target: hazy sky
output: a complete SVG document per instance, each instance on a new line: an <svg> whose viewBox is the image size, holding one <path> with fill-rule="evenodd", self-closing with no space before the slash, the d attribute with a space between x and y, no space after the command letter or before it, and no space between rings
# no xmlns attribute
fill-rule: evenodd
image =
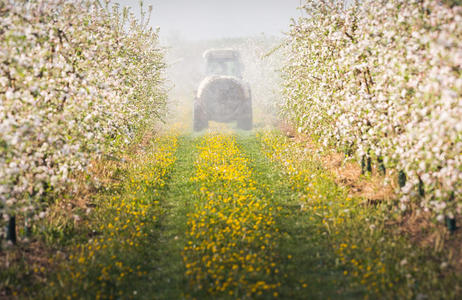
<svg viewBox="0 0 462 300"><path fill-rule="evenodd" d="M286 32L290 23L290 18L300 16L300 11L296 9L300 4L300 0L144 0L145 8L150 4L154 5L151 20L152 27L160 26L161 30L161 37L175 35L192 40L225 37L234 37L256 35L263 33L267 35L281 35L282 32ZM115 0L123 6L132 6L135 12L139 11L139 0Z"/></svg>

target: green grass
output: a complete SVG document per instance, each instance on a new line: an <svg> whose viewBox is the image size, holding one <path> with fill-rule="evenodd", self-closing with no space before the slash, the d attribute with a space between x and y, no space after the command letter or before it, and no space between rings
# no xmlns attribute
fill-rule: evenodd
<svg viewBox="0 0 462 300"><path fill-rule="evenodd" d="M336 185L332 176L323 168L319 158L305 150L305 144L290 141L278 132L265 132L260 135L265 155L269 157L283 170L285 179L292 188L291 196L296 197L294 202L300 205L288 213L281 223L287 222L288 231L298 228L296 215L304 214L300 222L306 224L308 235L284 242L285 246L302 252L304 246L297 243L306 238L309 251L319 248L319 265L327 264L319 269L319 276L331 277L329 292L339 293L335 298L347 299L363 296L370 299L378 298L395 299L412 299L420 297L431 299L456 299L461 293L462 276L453 269L441 267L442 263L450 261L450 251L443 251L415 244L394 219L397 212L386 203L380 203L375 206L367 206L362 199L350 199L347 195L347 191ZM319 296L324 293L322 289L323 283L319 282L312 287L320 290ZM332 294L326 294L318 298L332 297Z"/></svg>
<svg viewBox="0 0 462 300"><path fill-rule="evenodd" d="M177 159L163 203L166 213L162 215L159 230L160 234L157 243L152 245L155 250L154 256L158 262L157 268L152 271L151 281L145 283L144 295L138 297L142 299L180 299L184 297L183 293L185 284L185 280L184 276L185 270L181 254L183 248L185 243L185 238L187 213L192 210L193 193L196 187L190 180L194 171L193 164L196 153L197 138L193 138L189 136L182 136L179 140L179 147L177 151Z"/></svg>
<svg viewBox="0 0 462 300"><path fill-rule="evenodd" d="M310 221L313 212L301 210L298 194L293 192L291 183L280 166L269 161L261 151L261 145L255 136L241 136L238 140L247 156L251 158L252 164L260 187L275 206L282 208L277 217L277 225L281 233L279 244L279 254L281 270L280 279L282 283L279 291L281 299L327 299L331 298L356 299L364 294L361 289L348 288L348 280L344 277L341 269L336 263L336 258L327 235L319 231L319 224ZM335 192L338 188L329 182L328 191L334 196L343 195L341 191Z"/></svg>
<svg viewBox="0 0 462 300"><path fill-rule="evenodd" d="M349 199L347 190L336 185L331 174L327 172L313 154L302 151L304 146L287 139L278 132L264 132L257 137L252 133L240 133L235 136L239 150L249 159L248 164L256 187L254 197L265 200L274 210L275 223L271 228L278 229L278 233L271 232L275 243L266 253L276 264L279 271L269 276L255 272L254 279L280 283L276 290L280 299L356 299L360 298L409 299L426 296L430 299L456 299L461 293L462 276L449 266L441 269L441 264L449 259L447 252L415 245L405 234L398 234L398 225L389 225L395 213L386 205L364 206L361 199ZM39 299L60 299L68 297L75 299L157 299L184 299L189 293L201 299L236 298L228 295L210 295L206 291L192 292L184 263L183 250L188 241L188 215L196 210L198 201L202 201L198 193L202 183L192 180L196 171L194 163L198 155L198 145L204 141L204 135L185 135L178 138L174 163L160 166L148 157L144 163L130 164L120 174L121 184L95 194L93 211L79 227L64 220L49 221L43 238L53 254L59 248L66 256L53 262L60 267L38 272L23 259L0 272L3 287L16 287L22 298ZM274 295L273 291L252 298L272 299ZM155 149L148 154L165 161ZM154 179L146 181L144 176L151 173ZM251 244L248 250L257 253L259 246L254 249ZM231 268L223 273L231 274Z"/></svg>
<svg viewBox="0 0 462 300"><path fill-rule="evenodd" d="M172 234L182 226L170 224L176 214L176 206L172 194L176 187L170 183L181 184L180 180L175 179L185 177L181 173L188 169L184 164L191 152L184 150L184 144L180 144L176 150L176 138L166 137L155 141L154 147L145 149L145 154L139 155L126 166L125 178L121 185L109 193L102 193L97 198L94 211L89 218L88 225L90 235L86 241L66 249L68 256L66 260L60 262L60 266L56 273L50 276L51 281L47 289L41 289L33 298L58 299L64 296L75 299L108 299L123 298L150 299L159 292L166 299L171 298L171 293L181 291L176 285L179 281L171 274L182 274L178 269L181 261L174 256L175 243L179 242Z"/></svg>

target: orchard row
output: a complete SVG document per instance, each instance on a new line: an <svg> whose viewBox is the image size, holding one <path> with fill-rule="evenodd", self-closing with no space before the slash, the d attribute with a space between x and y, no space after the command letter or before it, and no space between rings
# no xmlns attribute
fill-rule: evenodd
<svg viewBox="0 0 462 300"><path fill-rule="evenodd" d="M326 147L335 147L350 156L355 156L360 160L376 162L381 169L400 176L402 187L400 191L400 208L404 210L412 206L425 211L432 211L438 219L451 218L462 210L462 100L462 79L461 75L462 59L462 7L449 8L438 1L402 0L380 1L357 1L353 4L338 0L317 1L307 0L304 5L307 17L302 17L292 25L288 41L288 60L283 71L284 81L284 100L282 104L282 115L293 123L300 132L308 133Z"/></svg>
<svg viewBox="0 0 462 300"><path fill-rule="evenodd" d="M78 174L86 174L92 160L110 157L118 157L127 144L136 138L138 132L160 118L164 112L166 96L162 83L164 70L163 53L159 50L157 33L143 23L138 22L128 9L120 10L117 5L102 7L99 1L40 0L36 1L1 1L0 6L0 211L0 229L12 216L24 221L29 228L33 220L43 216L50 202L54 199L73 192ZM88 183L94 184L98 181L89 177Z"/></svg>

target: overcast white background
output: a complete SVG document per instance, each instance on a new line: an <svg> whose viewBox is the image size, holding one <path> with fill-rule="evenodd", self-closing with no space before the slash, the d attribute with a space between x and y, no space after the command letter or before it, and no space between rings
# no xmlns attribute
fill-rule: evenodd
<svg viewBox="0 0 462 300"><path fill-rule="evenodd" d="M161 37L166 38L174 36L184 39L195 40L210 39L228 37L238 37L253 36L263 34L280 36L283 32L287 32L292 18L298 17L301 13L297 8L300 4L300 0L144 0L144 6L153 5L153 12L151 18L151 25L155 27L159 26L161 30ZM139 13L139 0L115 0L123 6L132 6L135 12Z"/></svg>

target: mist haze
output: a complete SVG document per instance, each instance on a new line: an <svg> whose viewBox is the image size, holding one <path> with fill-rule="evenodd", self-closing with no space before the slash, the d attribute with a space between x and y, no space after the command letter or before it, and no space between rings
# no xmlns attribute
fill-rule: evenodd
<svg viewBox="0 0 462 300"><path fill-rule="evenodd" d="M188 1L184 0L145 0L142 5L145 12L151 4L153 9L150 18L149 25L155 28L159 28L160 39L166 50L166 58L168 66L166 75L170 86L169 96L171 120L181 119L184 124L192 124L193 107L193 100L198 86L205 77L205 61L202 56L204 51L214 48L230 48L239 50L244 67L243 74L243 80L249 83L251 87L255 126L262 126L271 122L274 118L279 98L280 77L278 72L282 61L281 57L282 51L277 51L270 56L265 55L281 44L284 33L288 31L291 23L291 19L299 17L302 12L298 9L301 0L259 0L249 1L239 0L235 1L215 0ZM136 0L121 0L117 2L123 7L130 6L132 11L136 16L140 17L140 2Z"/></svg>
<svg viewBox="0 0 462 300"><path fill-rule="evenodd" d="M280 49L270 55L266 55L271 51L279 46L282 42L281 38L275 37L260 36L249 38L227 38L202 41L192 41L177 39L168 41L167 61L168 65L167 75L172 88L169 93L170 105L170 111L173 119L181 119L182 123L192 124L192 106L195 93L201 81L205 76L205 61L202 55L208 49L232 48L240 52L243 65L243 80L249 83L252 93L252 99L254 114L254 127L260 127L272 123L276 114L277 103L280 99L280 91L281 81L279 71L282 65L284 50Z"/></svg>
<svg viewBox="0 0 462 300"><path fill-rule="evenodd" d="M300 0L237 0L233 1L221 0L144 0L144 6L152 5L153 9L150 23L152 27L160 27L161 39L170 36L176 36L183 39L196 40L249 36L253 36L261 34L281 36L283 32L287 31L292 18L300 16L300 11L296 8L300 6ZM139 14L139 0L119 0L120 6L131 6L135 14Z"/></svg>

